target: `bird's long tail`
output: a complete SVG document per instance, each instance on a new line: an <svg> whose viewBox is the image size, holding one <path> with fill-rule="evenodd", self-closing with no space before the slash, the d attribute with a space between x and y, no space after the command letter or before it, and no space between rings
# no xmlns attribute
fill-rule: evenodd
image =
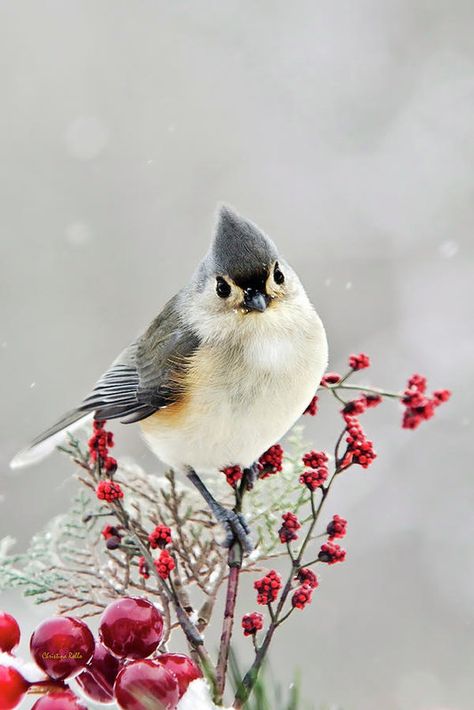
<svg viewBox="0 0 474 710"><path fill-rule="evenodd" d="M38 462L47 457L59 444L65 440L66 434L74 431L83 426L88 419L92 418L93 413L82 410L74 409L69 412L65 415L52 426L32 441L30 445L14 456L10 463L11 469L16 469L28 466Z"/></svg>

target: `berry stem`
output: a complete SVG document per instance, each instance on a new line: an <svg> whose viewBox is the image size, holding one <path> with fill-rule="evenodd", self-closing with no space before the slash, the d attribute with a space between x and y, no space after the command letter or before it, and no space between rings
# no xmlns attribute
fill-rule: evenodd
<svg viewBox="0 0 474 710"><path fill-rule="evenodd" d="M292 589L294 577L302 566L302 558L307 546L311 540L314 529L317 523L327 497L337 475L343 470L336 462L336 468L327 485L321 488L322 495L319 503L316 507L313 490L311 494L311 500L312 520L297 556L291 559L291 568L275 612L269 606L271 621L263 640L257 651L253 662L249 670L245 675L237 691L232 708L236 710L243 708L254 686L276 629L291 615L293 608L281 616L288 597ZM340 443L345 430L344 429L337 443Z"/></svg>
<svg viewBox="0 0 474 710"><path fill-rule="evenodd" d="M339 389L344 390L353 390L365 392L373 394L377 394L381 396L386 397L397 399L401 399L403 395L400 393L383 390L379 388L357 385L341 384L340 382L334 385L327 385L320 389L326 389L332 391L334 394L334 391Z"/></svg>
<svg viewBox="0 0 474 710"><path fill-rule="evenodd" d="M159 575L149 550L131 523L130 518L119 499L112 504L117 518L127 532L140 550L148 564L150 570L156 578L159 586L174 607L177 619L183 631L190 646L195 652L199 659L201 665L212 686L215 687L215 671L211 660L207 651L204 646L203 639L201 635L196 628L183 608L175 590L168 587L164 580Z"/></svg>
<svg viewBox="0 0 474 710"><path fill-rule="evenodd" d="M227 582L226 599L216 672L216 702L221 702L225 688L228 660L232 635L240 574L242 564L243 552L240 543L236 541L229 549L228 558L228 562L229 572ZM243 498L247 489L247 472L244 471L239 487L236 490L234 511L239 514L242 509Z"/></svg>

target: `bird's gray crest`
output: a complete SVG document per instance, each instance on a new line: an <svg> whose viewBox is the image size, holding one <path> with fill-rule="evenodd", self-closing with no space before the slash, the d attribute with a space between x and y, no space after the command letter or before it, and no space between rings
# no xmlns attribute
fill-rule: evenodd
<svg viewBox="0 0 474 710"><path fill-rule="evenodd" d="M222 206L219 212L215 235L210 254L212 258L216 272L227 274L234 280L244 279L250 275L267 272L272 262L276 260L278 255L275 245L256 225L240 216L228 206Z"/></svg>

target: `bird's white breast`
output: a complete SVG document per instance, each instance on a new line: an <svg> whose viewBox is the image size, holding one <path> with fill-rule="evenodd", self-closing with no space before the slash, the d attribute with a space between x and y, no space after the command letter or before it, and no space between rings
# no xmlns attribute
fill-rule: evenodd
<svg viewBox="0 0 474 710"><path fill-rule="evenodd" d="M299 417L311 400L327 364L327 346L325 332L320 320L308 302L307 306L285 311L244 316L245 331L239 337L210 342L202 346L193 360L189 381L189 390L177 414L158 413L143 422L142 426L145 437L157 456L175 468L190 466L199 472L218 469L228 465L250 466L264 451L279 440Z"/></svg>

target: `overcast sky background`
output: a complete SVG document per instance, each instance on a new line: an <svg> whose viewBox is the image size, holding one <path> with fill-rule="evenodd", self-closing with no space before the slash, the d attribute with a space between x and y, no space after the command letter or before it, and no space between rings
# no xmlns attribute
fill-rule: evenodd
<svg viewBox="0 0 474 710"><path fill-rule="evenodd" d="M327 511L348 517L347 563L324 570L312 606L286 624L271 654L273 672L286 685L299 665L309 707L354 710L470 710L474 695L474 492L472 468L472 341L474 189L474 6L471 0L357 0L289 2L112 0L3 0L0 4L0 360L1 366L0 535L13 534L22 550L33 533L66 508L74 490L69 465L58 454L33 469L11 475L7 463L18 448L81 398L122 347L135 337L175 291L185 284L210 240L216 202L225 199L267 231L299 273L328 330L331 369L342 369L348 352L368 351L375 365L362 379L398 389L413 371L426 372L433 388L451 387L455 398L416 432L401 431L397 404L366 414L366 426L380 456L368 472L354 471L337 489ZM155 467L134 427L120 429L118 452ZM8 594L2 601L30 629L45 613ZM334 417L323 413L309 425L317 447L332 446ZM240 611L255 604L250 589ZM241 641L240 655L250 653Z"/></svg>

